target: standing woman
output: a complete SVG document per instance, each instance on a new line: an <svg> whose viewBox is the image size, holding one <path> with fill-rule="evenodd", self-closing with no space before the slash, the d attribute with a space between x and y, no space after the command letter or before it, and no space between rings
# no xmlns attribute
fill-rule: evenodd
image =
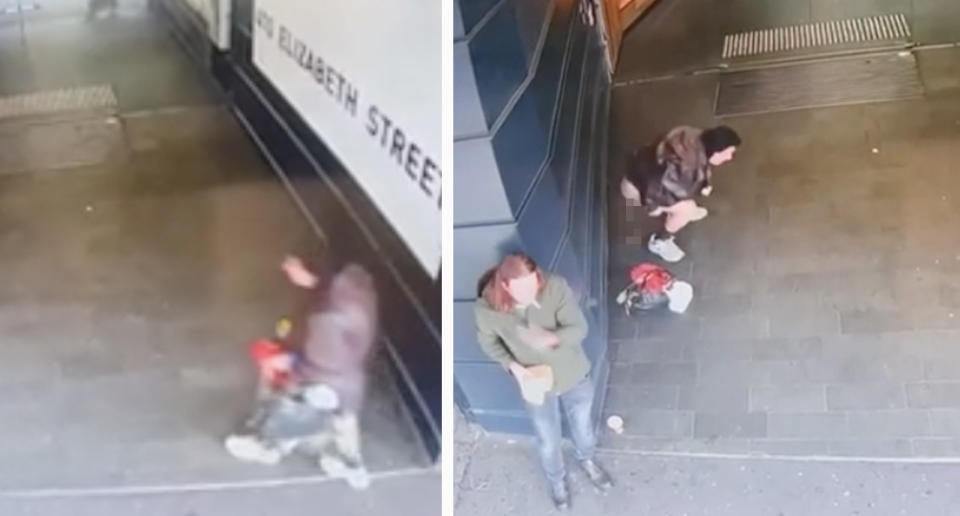
<svg viewBox="0 0 960 516"><path fill-rule="evenodd" d="M523 394L537 437L541 464L550 486L553 500L558 509L566 509L571 505L561 444L561 405L564 410L571 430L577 458L593 484L605 493L612 487L611 478L593 457L597 443L592 415L593 386L589 373L591 365L581 345L588 332L587 322L570 287L562 277L543 273L531 257L518 253L506 256L499 265L481 278L475 312L479 343L484 352L511 373ZM538 397L538 384L547 392L540 391Z"/></svg>

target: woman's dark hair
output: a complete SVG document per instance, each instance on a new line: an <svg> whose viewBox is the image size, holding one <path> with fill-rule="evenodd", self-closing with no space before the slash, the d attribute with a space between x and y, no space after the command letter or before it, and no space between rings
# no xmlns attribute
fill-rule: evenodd
<svg viewBox="0 0 960 516"><path fill-rule="evenodd" d="M714 154L721 152L731 147L736 147L740 146L742 142L740 137L736 131L726 125L723 125L704 130L700 137L704 147L705 153L708 158Z"/></svg>

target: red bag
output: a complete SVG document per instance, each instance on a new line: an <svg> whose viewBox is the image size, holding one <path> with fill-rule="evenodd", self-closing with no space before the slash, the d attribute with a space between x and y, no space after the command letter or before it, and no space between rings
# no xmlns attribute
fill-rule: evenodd
<svg viewBox="0 0 960 516"><path fill-rule="evenodd" d="M654 309L669 303L668 296L666 292L674 282L674 277L669 271L657 265L649 263L640 263L631 268L630 273L631 282L617 295L616 302L622 306L628 316L638 310L644 311Z"/></svg>
<svg viewBox="0 0 960 516"><path fill-rule="evenodd" d="M659 294L664 292L674 280L673 276L665 269L656 265L648 263L640 263L632 268L630 272L630 277L633 282L640 290L646 294Z"/></svg>
<svg viewBox="0 0 960 516"><path fill-rule="evenodd" d="M261 374L265 375L265 379L273 388L282 388L290 382L292 378L292 373L288 370L277 369L268 365L270 360L286 355L289 353L282 345L274 341L267 339L258 339L251 344L250 351L251 356Z"/></svg>

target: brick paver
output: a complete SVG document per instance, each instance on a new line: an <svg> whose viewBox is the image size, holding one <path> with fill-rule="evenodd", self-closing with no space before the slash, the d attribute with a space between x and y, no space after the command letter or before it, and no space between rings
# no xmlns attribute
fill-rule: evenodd
<svg viewBox="0 0 960 516"><path fill-rule="evenodd" d="M921 74L927 88L927 99L782 113L726 120L743 135L745 143L735 162L716 172L714 195L705 201L712 215L682 232L678 241L689 257L670 270L694 285L697 295L687 314L649 313L629 318L612 309L613 365L605 412L625 418L625 435L604 434L606 448L698 452L748 452L793 455L880 456L955 456L960 426L960 272L960 233L950 228L960 212L960 81L950 79L960 65L960 53L949 49L918 52ZM630 148L677 124L712 125L712 103L717 77L699 76L614 88L612 135L618 140L610 173L616 187L622 157ZM617 190L611 190L611 283L624 284L629 264L655 259L642 245L655 222L625 208Z"/></svg>

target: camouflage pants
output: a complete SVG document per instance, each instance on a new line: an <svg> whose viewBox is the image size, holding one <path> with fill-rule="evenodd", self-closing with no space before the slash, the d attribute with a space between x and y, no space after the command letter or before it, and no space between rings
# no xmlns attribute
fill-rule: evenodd
<svg viewBox="0 0 960 516"><path fill-rule="evenodd" d="M245 439L244 450L254 449L255 452L234 453L238 458L265 463L274 463L295 452L300 452L315 458L323 469L332 476L345 479L356 488L365 488L369 481L360 448L359 414L352 412L320 410L287 395L273 394L262 389L254 413L244 424L241 430L227 441Z"/></svg>

